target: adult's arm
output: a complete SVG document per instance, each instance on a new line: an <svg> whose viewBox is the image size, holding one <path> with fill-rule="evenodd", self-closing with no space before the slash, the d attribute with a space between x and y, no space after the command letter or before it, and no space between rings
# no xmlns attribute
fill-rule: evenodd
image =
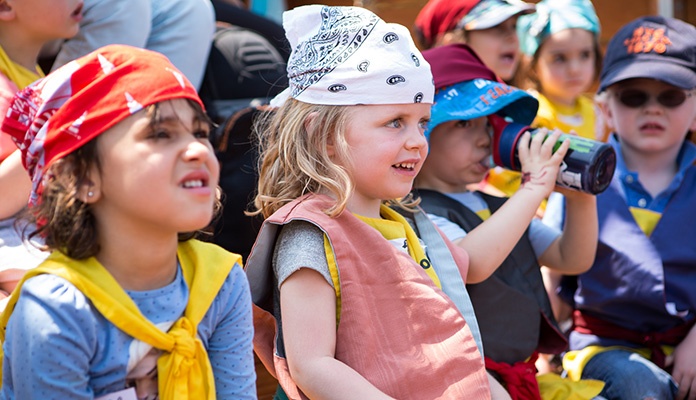
<svg viewBox="0 0 696 400"><path fill-rule="evenodd" d="M27 204L31 190L31 181L26 171L21 163L21 154L19 150L17 150L0 163L0 219L5 219L11 217L19 212Z"/></svg>

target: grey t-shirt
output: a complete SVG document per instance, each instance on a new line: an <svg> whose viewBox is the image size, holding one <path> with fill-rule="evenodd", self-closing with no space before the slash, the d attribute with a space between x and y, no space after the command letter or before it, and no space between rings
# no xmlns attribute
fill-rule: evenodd
<svg viewBox="0 0 696 400"><path fill-rule="evenodd" d="M320 273L333 288L333 282L330 274L324 246L324 232L314 224L305 221L297 220L284 225L281 229L273 254L273 269L276 277L278 289L289 276L301 268L309 268Z"/></svg>

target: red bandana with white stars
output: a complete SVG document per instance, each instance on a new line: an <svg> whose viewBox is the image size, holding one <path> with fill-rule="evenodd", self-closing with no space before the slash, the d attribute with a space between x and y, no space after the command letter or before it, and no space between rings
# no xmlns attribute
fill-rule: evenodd
<svg viewBox="0 0 696 400"><path fill-rule="evenodd" d="M203 106L196 90L178 69L164 56L155 52L124 45L108 45L65 65L17 93L14 97L2 125L2 130L12 136L22 153L24 166L32 179L32 193L29 203L36 204L43 187L44 173L52 162L69 154L129 116L154 103L180 98L192 99Z"/></svg>

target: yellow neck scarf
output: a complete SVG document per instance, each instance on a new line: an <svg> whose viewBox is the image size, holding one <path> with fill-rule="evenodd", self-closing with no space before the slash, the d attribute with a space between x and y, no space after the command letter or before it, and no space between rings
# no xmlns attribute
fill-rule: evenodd
<svg viewBox="0 0 696 400"><path fill-rule="evenodd" d="M657 224L661 218L661 213L654 211L637 207L629 207L630 211L634 218L637 224L645 234L648 237L650 237Z"/></svg>
<svg viewBox="0 0 696 400"><path fill-rule="evenodd" d="M0 71L21 90L36 80L44 76L38 65L35 71L31 71L24 67L12 61L0 45Z"/></svg>
<svg viewBox="0 0 696 400"><path fill-rule="evenodd" d="M438 288L441 288L441 284L435 271L426 255L414 230L402 215L385 205L381 205L380 212L384 219L369 218L357 215L356 217L376 229L388 240L406 238L409 254L424 270Z"/></svg>
<svg viewBox="0 0 696 400"><path fill-rule="evenodd" d="M163 332L143 316L132 300L108 271L94 258L75 260L55 251L38 268L28 271L13 293L5 310L0 318L0 339L4 341L5 329L24 282L34 276L47 273L59 276L69 281L91 300L100 313L117 327L133 337L165 352L158 359L159 398L164 400L195 399L216 399L212 369L206 350L197 335L197 326L204 316L235 263L242 263L239 255L226 252L210 244L190 240L179 244L177 256L190 291L189 302L184 314L167 333ZM204 270L198 273L202 266L206 266Z"/></svg>

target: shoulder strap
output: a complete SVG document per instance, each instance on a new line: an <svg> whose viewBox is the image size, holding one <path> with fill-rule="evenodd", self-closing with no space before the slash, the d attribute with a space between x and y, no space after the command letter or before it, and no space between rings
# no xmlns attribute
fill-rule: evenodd
<svg viewBox="0 0 696 400"><path fill-rule="evenodd" d="M440 279L443 291L450 297L464 317L470 329L482 356L484 355L482 340L480 331L471 300L460 272L454 259L442 237L426 214L423 210L418 210L413 216L420 238L426 243L427 249L431 260L433 260L432 265Z"/></svg>

